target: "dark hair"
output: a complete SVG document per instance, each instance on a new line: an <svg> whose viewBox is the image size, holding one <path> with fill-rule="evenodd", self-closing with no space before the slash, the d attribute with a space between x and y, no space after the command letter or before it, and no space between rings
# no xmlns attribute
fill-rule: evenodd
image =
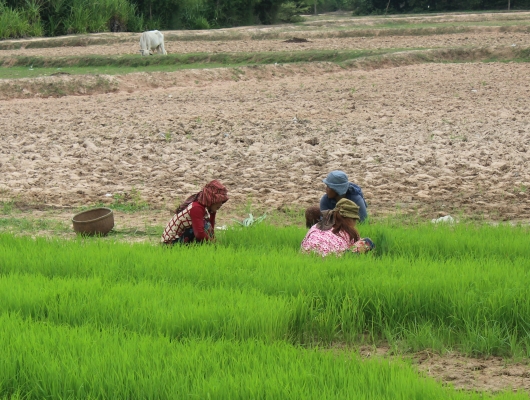
<svg viewBox="0 0 530 400"><path fill-rule="evenodd" d="M345 231L348 235L351 241L356 242L360 240L360 235L355 226L356 224L356 219L342 217L339 212L335 212L335 221L332 232L338 236L341 231Z"/></svg>
<svg viewBox="0 0 530 400"><path fill-rule="evenodd" d="M315 224L319 222L322 216L319 206L314 206L307 208L305 212L306 226L308 228L310 228Z"/></svg>

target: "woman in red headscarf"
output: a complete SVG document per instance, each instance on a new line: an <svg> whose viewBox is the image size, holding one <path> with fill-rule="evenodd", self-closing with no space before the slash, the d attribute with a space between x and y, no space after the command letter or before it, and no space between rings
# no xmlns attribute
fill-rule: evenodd
<svg viewBox="0 0 530 400"><path fill-rule="evenodd" d="M214 239L214 230L216 213L221 206L229 199L227 195L227 190L218 180L214 180L209 183L199 192L187 198L177 209L174 216L168 223L162 235L161 241L166 244L185 243L209 241Z"/></svg>

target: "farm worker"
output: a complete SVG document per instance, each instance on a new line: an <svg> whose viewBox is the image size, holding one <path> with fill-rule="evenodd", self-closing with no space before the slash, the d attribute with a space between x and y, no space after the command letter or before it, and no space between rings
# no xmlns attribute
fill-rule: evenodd
<svg viewBox="0 0 530 400"><path fill-rule="evenodd" d="M307 208L305 213L306 223L306 227L310 227L316 223L321 219L323 210L330 210L334 209L338 201L345 198L355 203L359 208L359 220L362 224L368 216L367 211L367 206L361 188L357 185L348 181L348 176L342 171L336 170L330 172L327 177L323 181L326 186L325 193L321 199L319 208L315 206Z"/></svg>
<svg viewBox="0 0 530 400"><path fill-rule="evenodd" d="M177 209L174 215L167 225L162 235L161 242L166 244L183 243L210 241L214 239L214 231L216 214L220 207L229 199L227 195L227 189L217 180L213 180L204 186L201 191L187 198Z"/></svg>
<svg viewBox="0 0 530 400"><path fill-rule="evenodd" d="M361 238L356 226L357 221L359 221L359 208L353 201L343 198L336 203L336 205L333 210L325 210L321 220L310 228L301 244L301 251L307 253L316 253L325 256L332 253L339 256L348 251L354 253L364 253L371 250L375 247L372 241L368 238Z"/></svg>

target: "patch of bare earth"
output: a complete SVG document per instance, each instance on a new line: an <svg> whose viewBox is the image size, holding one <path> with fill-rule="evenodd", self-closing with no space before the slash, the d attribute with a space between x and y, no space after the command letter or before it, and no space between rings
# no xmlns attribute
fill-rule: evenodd
<svg viewBox="0 0 530 400"><path fill-rule="evenodd" d="M457 353L448 353L441 355L427 350L405 356L417 367L419 372L457 389L473 391L482 391L494 393L506 391L530 391L530 367L527 362L515 362L498 357L478 358L467 357ZM395 358L388 347L361 346L358 350L360 356L364 358Z"/></svg>
<svg viewBox="0 0 530 400"><path fill-rule="evenodd" d="M253 40L249 38L242 40L206 40L180 41L178 36L166 41L166 49L170 54L205 53L267 52L313 50L372 50L392 48L404 49L421 48L476 47L502 47L514 45L519 46L529 46L530 32L502 32L498 27L492 31L478 32L471 32L464 34L448 34L425 36L411 36L339 37L325 38L313 37L312 32L291 32L285 35L287 38L294 37L305 38L308 42L286 42L285 38L275 39ZM127 41L102 45L95 45L76 47L30 48L0 50L0 57L15 56L62 56L138 54L139 46L139 35L126 34Z"/></svg>
<svg viewBox="0 0 530 400"><path fill-rule="evenodd" d="M208 179L219 178L230 188L234 205L250 200L266 208L277 208L293 204L304 206L316 203L324 190L321 180L331 169L342 169L364 188L371 215L381 215L400 211L432 218L441 213L479 214L494 220L528 220L530 216L530 151L530 107L527 100L530 93L529 64L430 64L369 71L347 70L326 63L317 65L257 67L256 74L227 69L145 75L145 81L129 74L131 92L43 99L35 98L1 101L0 167L2 200L19 196L31 201L63 206L75 206L109 200L106 194L127 193L135 187L150 204L172 209L176 201L197 190ZM163 79L175 86L159 89L148 86L150 80Z"/></svg>

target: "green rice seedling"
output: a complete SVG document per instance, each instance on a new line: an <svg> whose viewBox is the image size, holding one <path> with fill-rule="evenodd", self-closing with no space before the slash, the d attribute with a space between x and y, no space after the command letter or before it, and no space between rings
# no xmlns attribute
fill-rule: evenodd
<svg viewBox="0 0 530 400"><path fill-rule="evenodd" d="M275 229L265 223L261 224L253 225L251 229L244 229L238 226L231 227L229 230L218 232L219 245L225 247L231 247L239 249L244 249L255 248L277 250L286 249L297 251L304 236L304 231L297 227L292 226L279 229ZM269 234L274 231L273 235Z"/></svg>
<svg viewBox="0 0 530 400"><path fill-rule="evenodd" d="M0 280L0 313L15 313L20 316L38 322L72 326L94 325L111 329L117 328L144 335L162 335L172 340L184 338L207 338L236 340L257 339L267 342L286 339L291 311L289 299L281 296L267 296L253 289L245 290L222 288L205 288L187 283L168 285L163 283L141 282L105 282L98 278L69 279L27 275L12 274Z"/></svg>
<svg viewBox="0 0 530 400"><path fill-rule="evenodd" d="M0 366L0 396L4 398L157 398L161 399L190 398L240 399L257 398L279 399L290 398L319 399L411 399L513 399L526 398L526 394L519 394L506 392L496 396L478 393L455 391L430 379L418 376L414 368L401 361L359 360L354 353L340 354L313 349L306 349L281 342L266 344L258 340L237 342L226 340L198 339L171 341L161 336L141 335L118 329L101 328L96 324L78 327L37 322L23 318L14 313L2 313L0 317L0 346L3 350Z"/></svg>
<svg viewBox="0 0 530 400"><path fill-rule="evenodd" d="M410 225L397 224L395 220L382 223L362 226L361 231L362 235L371 237L377 242L384 241L390 255L401 255L416 258L420 256L434 257L445 259L465 257L475 258L496 256L503 257L507 256L511 258L526 256L526 247L525 238L530 230L529 226L518 226L514 227L508 224L501 224L497 226L482 224L465 223L449 225L444 225L417 223Z"/></svg>
<svg viewBox="0 0 530 400"><path fill-rule="evenodd" d="M262 340L278 338L306 346L323 345L338 341L353 343L366 336L374 342L386 340L403 349L442 348L460 350L470 354L520 355L529 354L528 341L530 306L527 245L528 227L455 225L449 226L418 225L414 227L374 223L360 227L362 235L372 237L377 245L379 237L387 237L387 251L376 258L373 254L323 258L299 253L299 247L306 230L294 227L276 228L263 224L247 229L230 229L218 232L218 241L215 245L171 247L143 244L133 245L101 239L79 239L75 241L60 241L0 236L0 276L8 277L15 274L39 275L51 280L78 280L96 278L104 283L104 292L97 294L103 298L121 285L132 291L142 283L150 294L158 290L171 298L165 287L175 287L191 293L195 290L205 295L218 288L219 294L212 295L221 306L215 312L226 320L232 320L231 310L223 310L223 304L243 304L247 295L281 310L268 334L261 337L256 326L266 326L249 318L249 324L207 326L202 330L184 329L176 330L174 336L195 337L198 333L218 338L246 338L256 335ZM152 327L165 326L166 317L147 304L141 303L137 306L158 317L152 321ZM259 308L249 300L249 307L238 306L246 316L256 312L257 321L265 321L268 316L259 317ZM118 326L138 326L133 318L143 319L141 311L138 317L125 313ZM203 305L190 305L190 314L207 315ZM103 315L94 313L94 317L106 322ZM12 285L24 291L24 284ZM9 312L17 312L17 306L12 306ZM244 334L233 334L241 329Z"/></svg>
<svg viewBox="0 0 530 400"><path fill-rule="evenodd" d="M259 224L260 223L266 218L266 214L261 215L260 217L254 218L253 214L249 212L249 217L245 218L241 221L235 220L235 222L244 227L248 227Z"/></svg>

